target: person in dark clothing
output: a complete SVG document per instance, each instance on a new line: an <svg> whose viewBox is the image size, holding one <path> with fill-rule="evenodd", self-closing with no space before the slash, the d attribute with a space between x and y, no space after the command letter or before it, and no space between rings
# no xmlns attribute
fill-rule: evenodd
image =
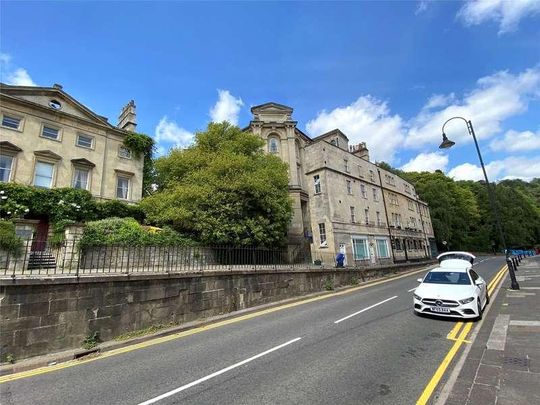
<svg viewBox="0 0 540 405"><path fill-rule="evenodd" d="M344 267L344 265L345 255L341 252L339 252L336 256L336 267Z"/></svg>

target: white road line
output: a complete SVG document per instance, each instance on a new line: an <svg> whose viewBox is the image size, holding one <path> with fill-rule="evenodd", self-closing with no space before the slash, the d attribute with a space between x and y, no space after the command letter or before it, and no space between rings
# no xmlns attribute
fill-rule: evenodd
<svg viewBox="0 0 540 405"><path fill-rule="evenodd" d="M294 339L273 348L230 366L204 377L185 385L154 398L141 403L138 405L147 405L155 403L165 398L169 397L187 389L208 380L227 372L233 369L248 363L252 361L282 348L300 340L301 338L299 337Z"/></svg>
<svg viewBox="0 0 540 405"><path fill-rule="evenodd" d="M336 324L337 324L352 317L371 309L382 304L398 297L399 296L394 296L392 297L380 302L361 310L345 317L334 322Z"/></svg>
<svg viewBox="0 0 540 405"><path fill-rule="evenodd" d="M411 292L418 288L419 287L415 287L411 289L406 292Z"/></svg>

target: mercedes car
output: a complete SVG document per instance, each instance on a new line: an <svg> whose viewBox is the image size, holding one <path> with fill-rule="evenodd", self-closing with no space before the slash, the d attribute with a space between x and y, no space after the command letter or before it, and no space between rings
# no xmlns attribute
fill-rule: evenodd
<svg viewBox="0 0 540 405"><path fill-rule="evenodd" d="M489 302L489 297L485 280L472 269L475 256L466 252L447 252L438 256L439 266L428 272L424 277L417 280L420 284L413 292L414 313L457 318L472 318L481 319L485 307Z"/></svg>

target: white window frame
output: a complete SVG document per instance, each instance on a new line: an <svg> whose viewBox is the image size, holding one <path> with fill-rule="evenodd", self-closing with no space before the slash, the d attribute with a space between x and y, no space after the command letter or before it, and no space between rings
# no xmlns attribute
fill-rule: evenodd
<svg viewBox="0 0 540 405"><path fill-rule="evenodd" d="M315 175L313 176L314 184L314 188L315 194L320 194L321 192L321 186L320 175Z"/></svg>
<svg viewBox="0 0 540 405"><path fill-rule="evenodd" d="M118 157L125 159L131 160L132 158L132 153L130 149L123 145L119 145L118 150ZM123 156L121 153L122 149L123 150L127 151L127 156Z"/></svg>
<svg viewBox="0 0 540 405"><path fill-rule="evenodd" d="M366 199L367 199L367 193L365 184L360 184L360 186L361 196Z"/></svg>
<svg viewBox="0 0 540 405"><path fill-rule="evenodd" d="M372 187L373 199L376 203L377 202L379 201L378 190L378 189L374 187L373 189Z"/></svg>
<svg viewBox="0 0 540 405"><path fill-rule="evenodd" d="M116 178L115 197L120 200L122 200L126 201L131 199L130 197L132 189L132 176L127 175L123 174L118 174L117 173ZM120 179L127 180L127 190L126 197L120 197L118 196L119 184Z"/></svg>
<svg viewBox="0 0 540 405"><path fill-rule="evenodd" d="M377 257L382 258L390 258L390 252L387 238L375 238L375 244L377 255ZM385 246L386 251L386 255L381 255L381 251L379 247L379 243L382 242L383 242Z"/></svg>
<svg viewBox="0 0 540 405"><path fill-rule="evenodd" d="M327 240L325 223L324 222L322 223L318 223L319 236L320 242L320 246L322 247L326 247L327 245Z"/></svg>
<svg viewBox="0 0 540 405"><path fill-rule="evenodd" d="M56 125L47 123L42 123L39 137L49 140L57 142L61 142L62 140L62 129ZM47 136L44 136L44 131L46 127L57 131L57 136L56 138L52 138Z"/></svg>
<svg viewBox="0 0 540 405"><path fill-rule="evenodd" d="M73 170L73 174L71 187L75 189L90 190L91 180L92 174L92 170L90 167L86 167L75 165ZM86 186L85 188L77 188L75 187L75 183L77 175L77 171L87 171Z"/></svg>
<svg viewBox="0 0 540 405"><path fill-rule="evenodd" d="M9 166L7 180L4 180L0 179L0 182L11 182L13 179L13 175L15 162L16 156L12 154L8 153L2 153L1 152L0 157L4 157L9 158L11 159L10 168Z"/></svg>
<svg viewBox="0 0 540 405"><path fill-rule="evenodd" d="M6 113L2 112L1 116L0 125L3 128L14 131L21 132L22 132L23 128L24 119L22 116L15 114ZM13 127L3 125L4 117L19 120L18 127L16 128L11 128Z"/></svg>
<svg viewBox="0 0 540 405"><path fill-rule="evenodd" d="M32 184L36 187L50 189L54 188L55 182L55 178L57 167L56 163L46 160L36 159L35 162L34 168L33 179ZM49 187L46 187L39 185L36 184L36 180L38 165L39 163L52 166L52 168L50 180Z"/></svg>
<svg viewBox="0 0 540 405"><path fill-rule="evenodd" d="M367 237L359 236L354 236L351 238L352 242L352 246L353 256L354 260L369 260L370 258L370 251L369 247L368 238ZM360 242L364 246L363 251L364 255L360 256L358 254L357 247L357 243Z"/></svg>
<svg viewBox="0 0 540 405"><path fill-rule="evenodd" d="M95 147L95 137L83 133L79 133L78 135L77 133L75 145L78 147L84 148L85 149L89 149L93 150ZM80 141L81 137L84 137L90 139L91 143L90 146L87 146L79 144L79 139Z"/></svg>

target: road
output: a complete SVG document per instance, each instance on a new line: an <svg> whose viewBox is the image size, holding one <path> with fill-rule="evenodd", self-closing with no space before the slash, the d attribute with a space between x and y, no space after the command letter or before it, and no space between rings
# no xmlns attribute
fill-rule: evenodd
<svg viewBox="0 0 540 405"><path fill-rule="evenodd" d="M375 285L263 314L157 344L65 368L0 384L1 404L151 404L352 404L365 403L388 404L413 404L417 401L454 342L446 337L457 321L414 316L412 309L412 292L423 273L417 273ZM503 258L478 258L475 270L489 283L503 264Z"/></svg>

